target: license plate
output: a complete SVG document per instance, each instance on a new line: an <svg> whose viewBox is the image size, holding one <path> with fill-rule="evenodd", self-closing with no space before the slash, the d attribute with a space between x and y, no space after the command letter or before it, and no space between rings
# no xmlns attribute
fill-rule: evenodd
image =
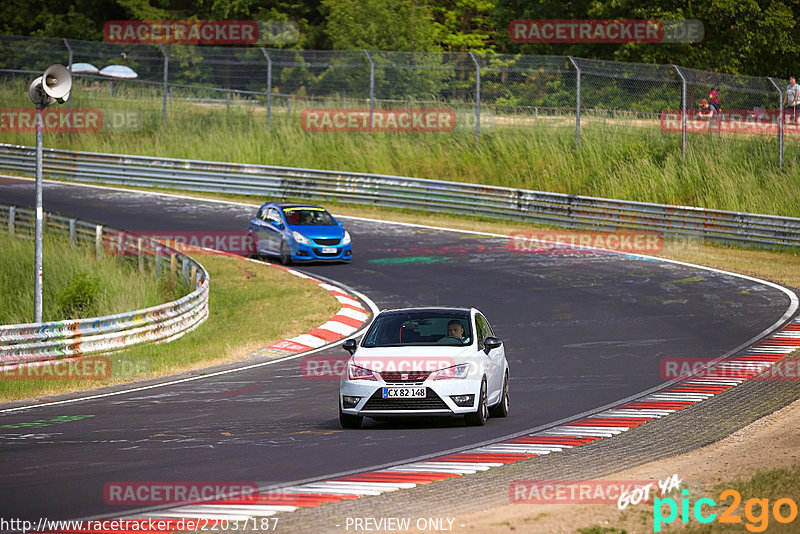
<svg viewBox="0 0 800 534"><path fill-rule="evenodd" d="M332 254L337 253L337 249L336 248L328 247L324 247L320 250L324 254Z"/></svg>
<svg viewBox="0 0 800 534"><path fill-rule="evenodd" d="M426 387L416 387L394 388L385 387L387 388L382 388L382 398L426 398Z"/></svg>

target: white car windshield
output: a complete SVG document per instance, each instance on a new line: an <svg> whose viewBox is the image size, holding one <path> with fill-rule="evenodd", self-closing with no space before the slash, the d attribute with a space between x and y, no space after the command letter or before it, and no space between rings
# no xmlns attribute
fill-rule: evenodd
<svg viewBox="0 0 800 534"><path fill-rule="evenodd" d="M440 345L460 346L467 345L471 342L472 336L469 314L465 312L443 311L420 311L391 312L379 315L365 336L362 347L384 347Z"/></svg>

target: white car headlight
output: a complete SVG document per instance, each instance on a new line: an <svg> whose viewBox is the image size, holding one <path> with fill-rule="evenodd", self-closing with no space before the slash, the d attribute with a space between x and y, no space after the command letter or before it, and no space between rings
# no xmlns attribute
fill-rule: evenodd
<svg viewBox="0 0 800 534"><path fill-rule="evenodd" d="M343 244L341 245L346 245L351 243L351 237L348 231L345 231L344 236L341 243Z"/></svg>
<svg viewBox="0 0 800 534"><path fill-rule="evenodd" d="M311 242L307 237L296 231L292 231L292 235L297 242L301 244L307 245L311 245Z"/></svg>
<svg viewBox="0 0 800 534"><path fill-rule="evenodd" d="M440 370L434 373L432 377L433 380L452 379L464 379L469 375L470 364L468 363L458 365Z"/></svg>
<svg viewBox="0 0 800 534"><path fill-rule="evenodd" d="M376 376L371 370L357 366L349 362L347 369L348 375L348 380L377 380Z"/></svg>

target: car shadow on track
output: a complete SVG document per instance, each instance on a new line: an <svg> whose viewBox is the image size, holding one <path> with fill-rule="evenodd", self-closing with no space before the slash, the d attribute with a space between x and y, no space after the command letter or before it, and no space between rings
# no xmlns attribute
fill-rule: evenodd
<svg viewBox="0 0 800 534"><path fill-rule="evenodd" d="M376 420L365 416L361 430L399 430L416 429L439 428L458 428L466 426L463 417L415 417L389 417ZM330 424L325 424L325 428L341 428L338 419L330 421Z"/></svg>

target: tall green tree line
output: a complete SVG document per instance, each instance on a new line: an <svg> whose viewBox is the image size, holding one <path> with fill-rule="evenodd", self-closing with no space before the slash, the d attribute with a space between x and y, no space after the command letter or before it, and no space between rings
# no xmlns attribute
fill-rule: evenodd
<svg viewBox="0 0 800 534"><path fill-rule="evenodd" d="M195 20L218 19L293 20L300 27L300 40L291 47L310 49L383 49L407 51L421 51L552 54L625 61L656 63L673 63L704 69L744 74L785 76L800 72L800 25L795 21L800 12L800 0L566 0L46 0L4 0L0 5L0 33L101 40L103 24L109 20ZM518 44L508 38L508 23L516 19L697 19L706 26L703 42L690 44Z"/></svg>

